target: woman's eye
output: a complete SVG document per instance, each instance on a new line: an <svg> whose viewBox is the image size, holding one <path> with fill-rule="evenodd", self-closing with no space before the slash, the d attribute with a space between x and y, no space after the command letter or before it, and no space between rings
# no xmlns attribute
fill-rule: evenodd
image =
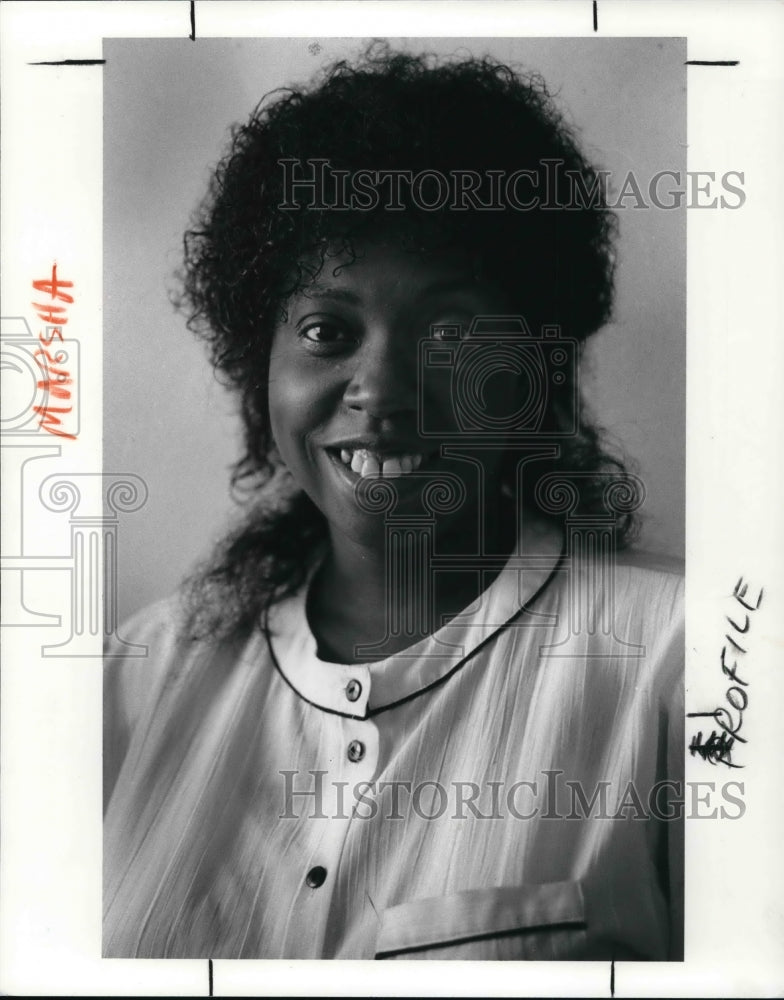
<svg viewBox="0 0 784 1000"><path fill-rule="evenodd" d="M451 341L457 342L465 338L468 332L468 328L465 324L458 322L451 322L447 323L439 323L431 324L430 331L431 338L438 341L450 342Z"/></svg>
<svg viewBox="0 0 784 1000"><path fill-rule="evenodd" d="M324 345L342 344L351 340L349 332L339 324L324 321L307 324L300 330L300 336L313 343Z"/></svg>

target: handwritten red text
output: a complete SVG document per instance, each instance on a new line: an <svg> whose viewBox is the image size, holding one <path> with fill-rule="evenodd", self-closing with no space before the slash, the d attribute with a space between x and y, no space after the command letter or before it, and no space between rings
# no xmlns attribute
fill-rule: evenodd
<svg viewBox="0 0 784 1000"><path fill-rule="evenodd" d="M35 357L43 376L36 385L47 394L43 405L33 407L40 418L39 426L53 435L75 440L75 435L62 428L61 416L72 412L71 400L73 380L70 371L64 367L68 354L54 346L55 341L64 342L62 328L68 323L67 306L73 304L75 298L64 289L73 288L73 282L57 278L57 263L53 263L50 278L32 281L33 287L42 299L49 301L32 301L38 317L49 325L44 331L39 332L40 347L35 351Z"/></svg>

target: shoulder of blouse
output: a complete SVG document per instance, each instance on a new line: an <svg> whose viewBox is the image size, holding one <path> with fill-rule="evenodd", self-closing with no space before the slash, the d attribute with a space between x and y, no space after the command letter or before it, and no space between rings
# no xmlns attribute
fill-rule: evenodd
<svg viewBox="0 0 784 1000"><path fill-rule="evenodd" d="M228 641L193 640L183 634L184 614L180 592L143 608L123 622L105 646L103 670L104 774L104 797L107 804L134 733L156 710L162 699L185 687L203 670L219 660L236 661L240 645L247 641L247 636Z"/></svg>
<svg viewBox="0 0 784 1000"><path fill-rule="evenodd" d="M648 665L650 679L656 678L661 687L662 698L675 707L682 701L685 648L685 608L684 599L685 583L684 564L681 559L633 549L618 554L615 576L616 604L621 606L646 650L642 661ZM682 709L676 708L676 714L682 714Z"/></svg>
<svg viewBox="0 0 784 1000"><path fill-rule="evenodd" d="M682 619L684 614L684 599L685 569L683 561L676 558L639 550L631 549L617 553L614 562L614 578L617 598L633 603L642 602L647 608L646 618L656 617L657 610L669 619Z"/></svg>
<svg viewBox="0 0 784 1000"><path fill-rule="evenodd" d="M685 574L685 564L684 560L673 556L669 556L641 549L631 548L617 552L616 559L618 565L638 570L643 573L648 573L668 577L683 578Z"/></svg>
<svg viewBox="0 0 784 1000"><path fill-rule="evenodd" d="M176 641L182 621L179 593L175 593L142 608L123 621L115 635L110 638L106 645L105 656L110 657L123 654L127 643L145 643L164 640L167 636Z"/></svg>
<svg viewBox="0 0 784 1000"><path fill-rule="evenodd" d="M125 620L106 644L104 650L104 701L112 695L135 699L137 695L149 700L154 689L160 690L163 685L181 680L197 662L230 650L232 654L247 642L248 636L244 633L218 640L207 637L200 639L191 638L185 631L186 614L180 590L171 595L144 607Z"/></svg>

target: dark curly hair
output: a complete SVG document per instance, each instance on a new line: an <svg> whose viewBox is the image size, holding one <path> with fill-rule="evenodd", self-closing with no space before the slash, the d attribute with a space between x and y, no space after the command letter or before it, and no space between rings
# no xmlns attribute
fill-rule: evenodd
<svg viewBox="0 0 784 1000"><path fill-rule="evenodd" d="M549 204L571 200L573 177L589 192L598 178L538 76L522 74L489 58L460 58L439 62L434 56L402 54L376 42L357 61L334 63L308 86L277 90L263 98L247 123L233 128L230 148L215 170L209 190L186 237L180 306L188 311L188 327L208 343L215 368L238 394L243 421L245 453L234 468L232 483L250 507L246 519L189 582L188 630L192 636L225 635L251 625L263 608L296 589L304 579L309 555L326 535L326 521L306 495L292 484L277 455L269 425L267 375L273 331L290 297L311 282L338 247L352 256L355 241L391 230L415 250L461 247L481 273L491 275L535 331L542 324L559 324L564 334L582 343L608 320L612 304L615 220L602 198L564 210L425 210L407 194L403 212L391 213L381 205L366 211L333 211L311 207L285 208L283 160L327 160L333 170L476 171L485 179L489 172L539 171L544 160L559 163ZM581 472L580 508L584 512L601 510L608 472L628 480L622 462L602 449L598 432L581 411L579 434L566 439L546 471ZM542 431L560 427L575 392L571 377L549 400ZM635 526L629 513L617 520L618 543L629 542ZM513 460L506 471L508 485L515 488Z"/></svg>

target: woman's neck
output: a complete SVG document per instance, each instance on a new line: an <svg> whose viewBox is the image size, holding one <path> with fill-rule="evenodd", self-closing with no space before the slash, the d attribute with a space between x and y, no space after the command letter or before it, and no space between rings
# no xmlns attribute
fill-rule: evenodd
<svg viewBox="0 0 784 1000"><path fill-rule="evenodd" d="M383 658L405 649L434 632L447 620L469 606L492 581L501 569L497 564L494 573L479 572L475 569L444 571L442 556L476 555L478 539L464 529L436 532L432 539L421 536L421 545L409 534L408 544L397 547L388 539L377 545L364 545L345 536L331 537L329 550L312 583L308 597L307 615L322 659L344 663ZM514 516L502 517L498 511L486 522L484 552L508 555L514 547ZM358 656L357 646L376 647L379 655ZM391 572L392 551L398 555L397 572ZM407 627L401 630L395 624L405 620ZM437 572L433 559L438 558L441 567Z"/></svg>

